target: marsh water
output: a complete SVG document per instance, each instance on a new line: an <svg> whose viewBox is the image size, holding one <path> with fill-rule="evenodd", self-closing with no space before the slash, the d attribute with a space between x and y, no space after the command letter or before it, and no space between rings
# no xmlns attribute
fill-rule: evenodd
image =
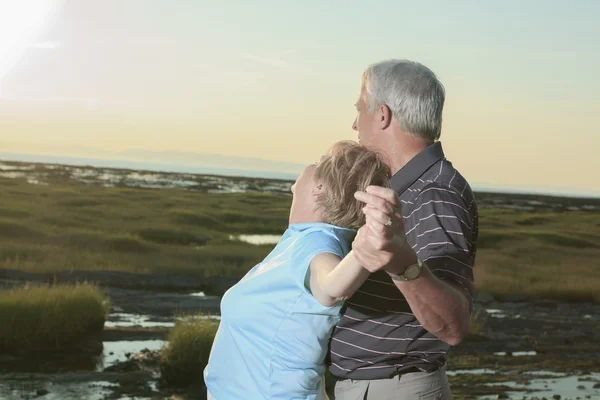
<svg viewBox="0 0 600 400"><path fill-rule="evenodd" d="M600 399L600 305L589 303L573 303L545 300L529 300L518 297L497 300L489 295L480 297L475 306L484 327L479 334L451 350L447 370L456 398L473 399L490 399L503 398L518 399L575 400ZM219 320L220 295L208 295L202 290L192 290L189 280L172 280L169 291L155 289L164 285L165 276L131 277L128 273L106 272L94 275L94 279L100 281L111 299L111 311L106 322L99 349L22 357L0 356L0 400L23 399L88 399L95 400L122 399L170 399L171 394L160 387L158 369L127 369L131 360L142 354L155 354L166 345L166 333L177 321L193 318ZM0 279L0 291L40 277L21 273L11 273L3 270L4 277L14 274L15 280ZM258 245L275 242L280 238L275 235L247 235L234 238ZM135 283L135 288L121 287L124 282ZM222 281L223 288L232 285L232 281ZM149 285L147 289L139 288L139 282Z"/></svg>
<svg viewBox="0 0 600 400"><path fill-rule="evenodd" d="M467 342L452 350L448 371L454 389L471 388L464 398L485 399L507 398L518 399L573 399L600 399L600 373L586 371L586 367L570 367L557 363L557 368L541 369L540 365L552 365L547 359L573 356L598 360L600 348L587 345L588 355L575 347L571 355L552 351L540 344L546 341L550 344L554 335L560 335L562 341L572 338L575 345L583 336L598 344L600 317L600 306L591 304L499 302L478 306L486 319L485 341ZM63 354L22 359L0 359L0 399L89 399L93 400L114 399L160 399L169 398L158 386L158 374L154 372L139 377L145 387L125 390L122 378L128 371L110 372L112 367L125 363L136 353L159 350L166 345L165 332L174 325L177 319L192 318L188 315L176 317L164 311L156 302L187 299L186 309L199 311L195 318L218 320L219 296L207 296L201 292L175 293L136 292L112 288L113 302L112 311L105 325L105 331L113 333L131 328L137 330L126 335L109 335L102 342L101 355ZM463 367L451 364L453 359L460 360L468 355L484 354L491 360L485 368ZM530 340L517 340L537 331L535 343ZM572 324L576 320L584 323L577 328ZM486 364L482 356L477 363ZM143 310L143 314L133 310Z"/></svg>

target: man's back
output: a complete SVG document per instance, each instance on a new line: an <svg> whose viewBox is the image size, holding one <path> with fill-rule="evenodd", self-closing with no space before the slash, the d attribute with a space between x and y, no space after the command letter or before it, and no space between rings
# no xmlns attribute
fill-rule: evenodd
<svg viewBox="0 0 600 400"><path fill-rule="evenodd" d="M406 238L418 256L437 277L467 292L471 300L473 292L473 269L478 233L478 212L472 191L465 179L444 157L441 145L438 141L424 150L393 176L391 180L392 188L399 194L403 209ZM331 372L340 379L386 379L401 373L424 371L435 371L445 363L445 356L450 346L425 330L416 319L404 297L386 272L380 271L371 275L362 287L346 302L341 319L333 334L331 344Z"/></svg>

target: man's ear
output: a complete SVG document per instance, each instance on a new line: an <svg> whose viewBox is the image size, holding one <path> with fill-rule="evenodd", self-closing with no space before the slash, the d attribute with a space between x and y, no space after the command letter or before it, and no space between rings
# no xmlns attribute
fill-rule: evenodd
<svg viewBox="0 0 600 400"><path fill-rule="evenodd" d="M387 105L384 104L379 107L379 116L380 129L383 130L387 129L390 125L393 117L391 110Z"/></svg>

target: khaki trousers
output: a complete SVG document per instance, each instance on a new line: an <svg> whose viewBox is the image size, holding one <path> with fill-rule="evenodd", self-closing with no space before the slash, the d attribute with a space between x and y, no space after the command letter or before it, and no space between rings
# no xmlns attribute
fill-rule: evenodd
<svg viewBox="0 0 600 400"><path fill-rule="evenodd" d="M409 373L389 379L371 380L357 380L347 379L336 382L335 389L335 400L452 400L452 395L444 366L437 371L430 373L423 372Z"/></svg>

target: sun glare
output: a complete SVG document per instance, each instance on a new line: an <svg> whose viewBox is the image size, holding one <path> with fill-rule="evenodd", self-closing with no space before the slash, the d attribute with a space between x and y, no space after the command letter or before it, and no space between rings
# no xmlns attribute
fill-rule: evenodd
<svg viewBox="0 0 600 400"><path fill-rule="evenodd" d="M0 2L0 85L7 74L17 63L28 47L33 46L34 42L49 24L60 7L61 0L20 0L18 1L6 1Z"/></svg>

